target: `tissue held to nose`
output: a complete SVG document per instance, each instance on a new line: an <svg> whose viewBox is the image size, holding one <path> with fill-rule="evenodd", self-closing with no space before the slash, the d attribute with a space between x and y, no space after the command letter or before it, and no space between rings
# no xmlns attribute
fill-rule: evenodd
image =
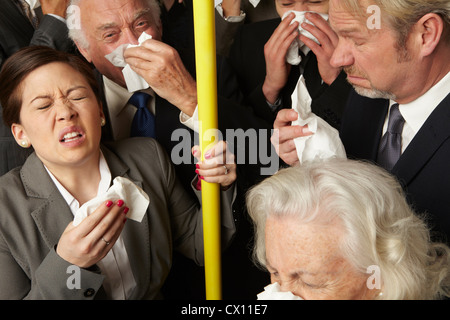
<svg viewBox="0 0 450 320"><path fill-rule="evenodd" d="M123 67L122 72L129 92L133 92L149 88L149 86L145 79L132 70L130 66L125 62L124 55L125 50L131 47L140 46L142 45L142 43L149 39L152 39L152 36L147 34L148 33L143 32L138 40L139 44L137 45L126 44L122 44L109 54L104 57L111 62L114 66L119 67Z"/></svg>
<svg viewBox="0 0 450 320"><path fill-rule="evenodd" d="M301 41L297 38L291 45L289 49L287 54L286 59L288 63L294 65L298 65L301 61L301 57L298 51L301 50L306 55L310 49ZM291 22L291 24L295 22L299 23L298 29L299 33L312 40L319 44L320 44L316 37L313 36L310 32L306 30L301 27L303 22L311 23L305 19L305 14L309 11L300 11L302 12L290 10L285 13L282 17L283 21L289 14L294 13L295 17ZM326 20L328 20L328 14L318 13Z"/></svg>

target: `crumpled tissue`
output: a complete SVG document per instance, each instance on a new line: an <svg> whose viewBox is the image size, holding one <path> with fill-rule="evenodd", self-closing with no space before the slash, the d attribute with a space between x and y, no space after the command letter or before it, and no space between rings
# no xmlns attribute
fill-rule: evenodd
<svg viewBox="0 0 450 320"><path fill-rule="evenodd" d="M307 136L299 137L294 140L300 164L318 159L339 158L346 158L346 152L337 130L331 126L324 120L311 112L311 106L312 100L306 87L305 79L302 74L291 97L292 101L292 109L296 110L299 115L298 120L292 122L292 125L296 125L303 126L308 125L308 129L314 134Z"/></svg>
<svg viewBox="0 0 450 320"><path fill-rule="evenodd" d="M143 42L149 39L152 39L152 36L147 34L144 31L138 39L139 45L123 44L119 46L113 51L104 57L107 59L116 67L123 67L122 72L129 92L133 92L149 88L149 84L141 76L131 69L131 67L125 62L124 55L125 50L131 47L136 47L142 45Z"/></svg>
<svg viewBox="0 0 450 320"><path fill-rule="evenodd" d="M73 224L76 226L103 203L108 200L115 201L121 199L124 201L129 210L127 214L127 219L131 219L136 221L141 222L144 215L150 202L148 195L139 187L127 178L117 177L113 181L113 185L104 193L87 202L81 206L75 214Z"/></svg>
<svg viewBox="0 0 450 320"><path fill-rule="evenodd" d="M284 292L280 291L280 285L276 282L274 283L269 285L265 287L263 292L259 293L257 296L257 300L305 300L300 297L294 295L293 293L289 292Z"/></svg>
<svg viewBox="0 0 450 320"><path fill-rule="evenodd" d="M301 41L297 38L292 43L287 53L286 58L287 62L292 65L297 65L301 62L302 58L299 54L299 49L302 50L305 55L311 50ZM296 17L291 21L291 24L295 22L295 21L299 22L299 27L298 29L299 33L309 38L319 44L320 44L318 40L309 32L301 27L302 22L310 22L306 20L305 15L308 11L298 11L290 10L283 15L282 20L284 20L290 13L294 13ZM316 13L322 16L326 20L328 20L328 14Z"/></svg>

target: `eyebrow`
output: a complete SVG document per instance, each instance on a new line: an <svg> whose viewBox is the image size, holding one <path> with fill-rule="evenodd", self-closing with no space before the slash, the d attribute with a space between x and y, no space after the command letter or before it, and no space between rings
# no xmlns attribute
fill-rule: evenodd
<svg viewBox="0 0 450 320"><path fill-rule="evenodd" d="M41 95L37 96L30 101L30 104L37 100L42 99L51 99L52 97L52 95L47 94L45 95ZM70 88L67 90L65 95L67 96L68 95L72 92L79 89L88 89L84 86L80 85L79 86L75 86Z"/></svg>
<svg viewBox="0 0 450 320"><path fill-rule="evenodd" d="M317 273L311 272L303 270L304 269L300 269L292 272L289 272L290 275L314 275L312 276L319 274ZM278 272L276 268L272 267L266 258L266 268L269 269L274 270L272 271Z"/></svg>
<svg viewBox="0 0 450 320"><path fill-rule="evenodd" d="M101 31L106 30L112 28L118 27L118 24L115 22L110 22L101 25L96 28L97 30ZM146 14L150 11L150 8L146 8L138 11L133 15L133 20L132 18L133 23L135 21Z"/></svg>
<svg viewBox="0 0 450 320"><path fill-rule="evenodd" d="M362 29L354 27L348 27L350 28L345 28L340 30L336 30L335 28L335 32L339 35L344 36L348 36L346 37L353 35L362 33L363 31Z"/></svg>

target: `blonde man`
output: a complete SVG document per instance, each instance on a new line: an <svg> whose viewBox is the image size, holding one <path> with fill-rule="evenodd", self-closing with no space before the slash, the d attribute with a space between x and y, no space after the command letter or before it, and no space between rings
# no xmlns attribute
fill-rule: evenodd
<svg viewBox="0 0 450 320"><path fill-rule="evenodd" d="M354 0L341 1L331 0L330 5L330 23L340 39L331 60L332 65L341 66L348 75L347 79L357 91L350 95L340 134L349 156L385 163L383 138L388 130L390 114L400 113L402 126L396 134L398 138L396 146L388 149L399 153L391 158L386 168L398 177L407 192L409 201L419 211L429 213L429 223L437 233L434 237L444 236L444 241L450 239L450 223L448 191L450 187L450 172L447 167L450 160L450 129L448 125L450 118L450 45L449 37L450 23L450 3L445 0L384 1ZM290 165L297 163L292 139L302 134L303 128L290 126L293 117L291 111L279 112L274 127L280 130L279 156ZM380 22L377 28L372 22L375 17Z"/></svg>

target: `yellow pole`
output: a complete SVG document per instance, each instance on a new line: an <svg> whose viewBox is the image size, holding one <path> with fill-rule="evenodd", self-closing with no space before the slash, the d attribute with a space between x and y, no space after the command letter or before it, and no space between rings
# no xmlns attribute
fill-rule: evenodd
<svg viewBox="0 0 450 320"><path fill-rule="evenodd" d="M197 82L199 127L200 145L202 152L202 158L209 146L215 139L218 126L217 113L217 90L216 67L215 27L214 16L214 0L194 0L193 3ZM221 280L220 205L220 185L201 181L202 197L203 219L205 270L206 300L220 300L222 291Z"/></svg>

